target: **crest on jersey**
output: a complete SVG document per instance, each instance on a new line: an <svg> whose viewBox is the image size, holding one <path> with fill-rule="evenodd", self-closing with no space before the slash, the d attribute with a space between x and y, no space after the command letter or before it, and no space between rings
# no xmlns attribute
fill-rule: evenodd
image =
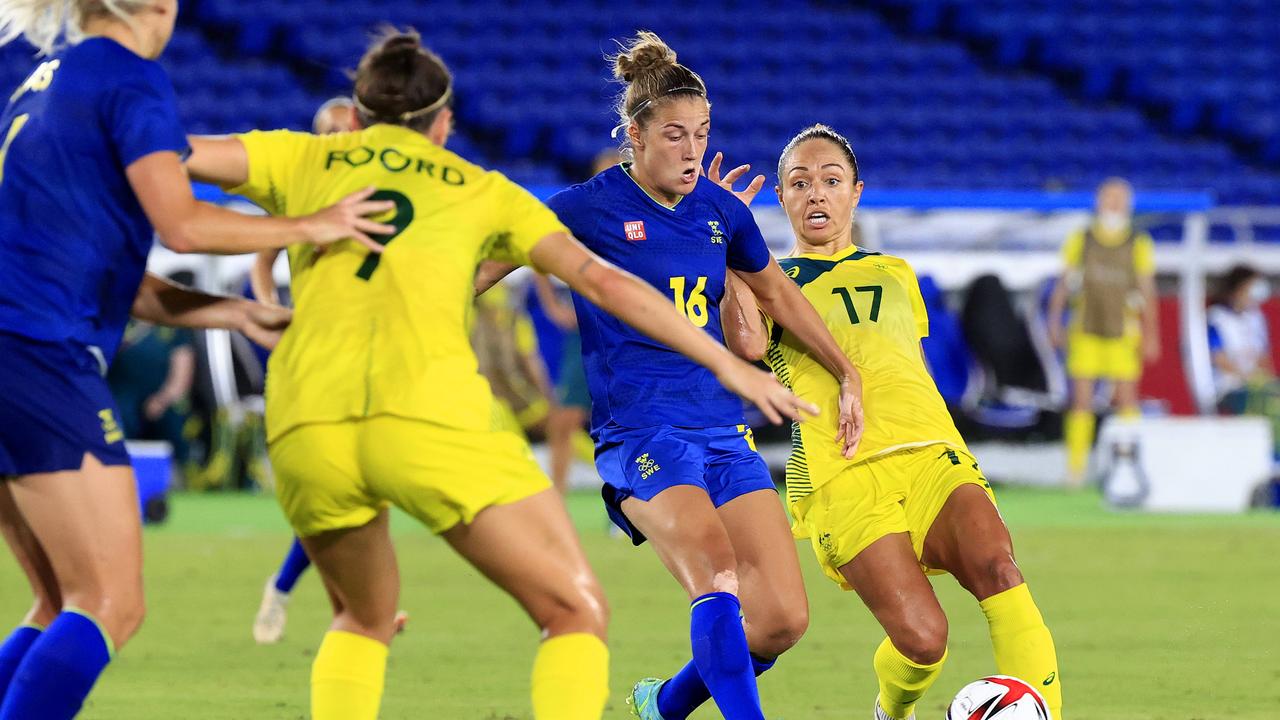
<svg viewBox="0 0 1280 720"><path fill-rule="evenodd" d="M644 223L643 221L626 221L624 224L624 231L626 239L633 242L646 240L647 238Z"/></svg>
<svg viewBox="0 0 1280 720"><path fill-rule="evenodd" d="M717 221L708 221L707 223L711 231L711 235L710 239L712 244L724 244L724 240L725 236L720 228L720 223Z"/></svg>

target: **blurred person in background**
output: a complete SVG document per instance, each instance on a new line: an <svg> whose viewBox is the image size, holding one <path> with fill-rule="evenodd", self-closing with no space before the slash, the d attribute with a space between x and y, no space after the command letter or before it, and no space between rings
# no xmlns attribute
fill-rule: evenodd
<svg viewBox="0 0 1280 720"><path fill-rule="evenodd" d="M549 418L556 408L555 393L538 350L536 334L528 312L505 284L500 283L476 297L471 332L472 345L477 355L479 371L488 381L496 399L495 410L500 416L494 419L500 428L522 435L546 433Z"/></svg>
<svg viewBox="0 0 1280 720"><path fill-rule="evenodd" d="M1269 418L1273 425L1273 437L1277 438L1276 454L1280 457L1280 384L1276 378L1270 352L1270 340L1266 319L1259 306L1270 297L1270 286L1265 277L1255 268L1243 264L1232 267L1223 278L1219 291L1207 311L1208 335L1217 405L1220 412L1231 415L1259 415Z"/></svg>
<svg viewBox="0 0 1280 720"><path fill-rule="evenodd" d="M1108 178L1097 189L1095 214L1089 226L1068 236L1062 250L1064 271L1050 299L1049 328L1052 344L1067 351L1067 372L1072 384L1072 402L1065 421L1064 436L1068 456L1067 481L1072 488L1083 485L1095 428L1094 401L1097 382L1106 380L1114 385L1113 406L1122 416L1138 416L1138 383L1144 363L1157 361L1160 353L1156 297L1154 246L1151 236L1133 227L1133 190L1128 182L1120 178ZM1068 324L1063 322L1069 303L1072 314Z"/></svg>
<svg viewBox="0 0 1280 720"><path fill-rule="evenodd" d="M189 397L195 376L196 360L193 335L189 330L159 326L133 319L127 326L115 361L108 372L107 380L120 413L120 422L128 439L165 440L172 446L173 458L179 468L185 468L189 458L189 445L185 430L190 414Z"/></svg>
<svg viewBox="0 0 1280 720"><path fill-rule="evenodd" d="M581 337L572 300L566 286L555 283L545 275L537 274L534 279L538 300L547 316L563 333L559 363L557 394L558 403L550 413L547 426L547 438L550 451L550 476L561 493L567 491L569 475L575 456L583 462L591 462L594 457L594 446L584 429L590 417L591 401L581 352ZM623 161L618 149L610 148L596 154L591 170L592 177Z"/></svg>

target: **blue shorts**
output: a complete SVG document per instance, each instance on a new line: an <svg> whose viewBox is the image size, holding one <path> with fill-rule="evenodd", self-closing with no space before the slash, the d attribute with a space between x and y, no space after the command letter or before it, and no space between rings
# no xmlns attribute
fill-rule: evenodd
<svg viewBox="0 0 1280 720"><path fill-rule="evenodd" d="M603 480L602 495L612 521L629 535L635 545L643 543L646 537L631 524L621 509L622 502L631 496L646 502L672 486L691 485L705 490L716 508L740 496L763 489L777 490L765 461L756 451L750 428L745 425L704 428L683 428L664 426L634 429L610 426L599 432L596 439L596 466Z"/></svg>
<svg viewBox="0 0 1280 720"><path fill-rule="evenodd" d="M71 342L50 342L33 340L0 331L0 356L4 365L0 377L0 477L81 469L85 453L91 453L103 465L124 465L130 462L117 409L101 370L100 360L87 347Z"/></svg>

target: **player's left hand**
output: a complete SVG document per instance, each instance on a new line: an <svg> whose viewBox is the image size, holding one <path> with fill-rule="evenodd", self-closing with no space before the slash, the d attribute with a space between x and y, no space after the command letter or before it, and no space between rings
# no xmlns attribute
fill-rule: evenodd
<svg viewBox="0 0 1280 720"><path fill-rule="evenodd" d="M860 375L855 371L854 375L845 377L841 382L838 406L839 411L837 444L841 445L842 454L845 459L852 459L856 453L864 431L864 413L861 399L862 393L862 385Z"/></svg>
<svg viewBox="0 0 1280 720"><path fill-rule="evenodd" d="M758 175L741 191L735 191L733 187L734 183L749 171L751 166L747 164L741 165L731 170L721 179L720 170L723 159L723 153L717 152L713 158L707 170L707 176L709 180L727 190L745 204L749 206L766 181L765 175Z"/></svg>
<svg viewBox="0 0 1280 720"><path fill-rule="evenodd" d="M248 302L246 308L240 329L242 333L252 341L270 350L277 345L292 319L292 310L281 306L264 304L255 302Z"/></svg>

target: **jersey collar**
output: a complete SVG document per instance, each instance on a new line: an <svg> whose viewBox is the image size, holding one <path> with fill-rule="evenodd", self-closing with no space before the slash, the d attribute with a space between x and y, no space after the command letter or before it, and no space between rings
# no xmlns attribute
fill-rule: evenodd
<svg viewBox="0 0 1280 720"><path fill-rule="evenodd" d="M632 163L628 162L621 162L618 166L623 173L636 189L646 198L655 205L667 211L674 213L686 196L681 196L674 205L668 206L656 199L635 180L630 171Z"/></svg>
<svg viewBox="0 0 1280 720"><path fill-rule="evenodd" d="M825 255L814 253L798 253L792 256L792 257L834 262L846 259L856 253L861 252L857 246L852 244L848 247L831 255Z"/></svg>

